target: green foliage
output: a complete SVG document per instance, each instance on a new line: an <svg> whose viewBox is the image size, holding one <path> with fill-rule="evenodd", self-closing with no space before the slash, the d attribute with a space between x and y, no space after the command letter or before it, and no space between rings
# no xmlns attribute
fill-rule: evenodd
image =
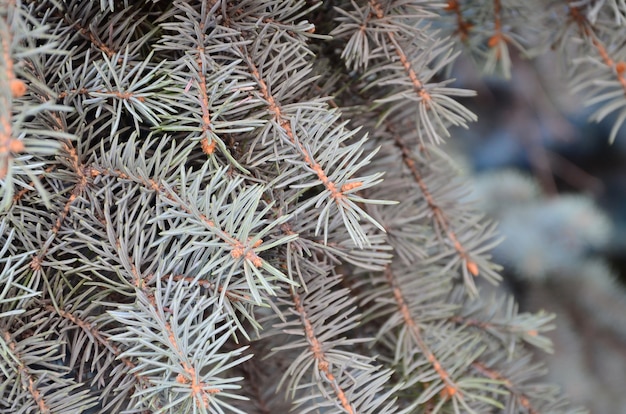
<svg viewBox="0 0 626 414"><path fill-rule="evenodd" d="M549 315L520 313L511 299L482 297L478 285L482 279L496 284L500 278L488 252L498 243L494 225L463 200L469 189L437 144L476 118L459 100L475 93L454 87L446 74L463 47L489 69L509 67L509 44L528 51L555 44L587 62L573 77L586 77L580 87L603 106L596 118L618 111L617 129L625 117L623 49L614 47L625 32L622 2L549 2L560 13L514 1L449 1L447 7L427 0L315 1L156 1L0 0L0 376L0 413L153 413L297 412L301 413L576 412L552 386L541 385L542 367L530 363L534 347L551 350L542 333L551 328ZM563 17L568 23L567 36L545 26L519 41L529 23L530 10L547 18Z"/></svg>

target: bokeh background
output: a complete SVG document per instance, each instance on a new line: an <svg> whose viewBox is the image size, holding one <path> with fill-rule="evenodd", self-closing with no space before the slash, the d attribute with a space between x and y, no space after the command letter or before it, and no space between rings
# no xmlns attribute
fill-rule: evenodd
<svg viewBox="0 0 626 414"><path fill-rule="evenodd" d="M478 91L477 97L463 101L478 115L479 121L468 130L457 130L448 144L456 153L464 171L473 178L475 189L471 200L498 222L504 240L493 252L495 261L503 265L505 281L498 289L504 289L515 295L524 311L547 310L556 314L555 329L550 336L554 343L554 354L542 354L537 357L550 368L547 380L559 384L572 401L584 404L594 414L626 414L626 128L622 127L614 143L609 145L609 134L614 121L610 116L600 124L587 122L594 107L583 107L581 98L572 93L553 56L549 54L531 62L513 55L511 79L483 76L471 61L460 58L453 72L458 86Z"/></svg>

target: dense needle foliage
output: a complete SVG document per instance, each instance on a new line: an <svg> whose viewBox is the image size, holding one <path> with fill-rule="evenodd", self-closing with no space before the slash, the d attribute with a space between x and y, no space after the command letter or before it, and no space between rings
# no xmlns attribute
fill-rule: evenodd
<svg viewBox="0 0 626 414"><path fill-rule="evenodd" d="M552 47L571 70L573 87L598 106L595 120L616 112L616 132L626 117L625 9L624 2L483 0L437 2L426 0L250 0L234 1L0 0L0 413L10 413L410 413L459 412L554 413L576 412L552 386L541 383L543 368L531 360L536 348L551 350L543 333L551 328L552 315L520 313L512 298L481 294L480 281L498 283L498 271L488 253L499 242L494 226L469 204L460 202L469 188L439 145L458 127L467 127L476 117L460 102L474 92L454 87L448 73L462 50L490 72L509 73L511 47L529 55Z"/></svg>

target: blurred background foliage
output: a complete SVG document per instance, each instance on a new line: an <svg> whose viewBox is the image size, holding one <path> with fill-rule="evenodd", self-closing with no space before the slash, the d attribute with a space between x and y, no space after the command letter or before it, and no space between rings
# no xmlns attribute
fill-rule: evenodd
<svg viewBox="0 0 626 414"><path fill-rule="evenodd" d="M626 395L623 391L626 380L626 127L622 126L611 145L609 136L615 120L609 116L599 123L587 121L596 108L584 106L580 97L572 93L552 54L531 61L522 59L512 52L511 79L483 75L468 58L459 58L454 74L460 87L478 90L478 96L465 102L478 116L478 123L468 130L458 130L449 144L475 180L474 202L497 222L504 241L494 251L495 260L505 266L505 282L500 288L515 293L523 310L546 310L557 314L556 329L551 335L555 348L553 355L540 355L550 368L549 379L561 385L573 401L586 405L592 413L626 413Z"/></svg>

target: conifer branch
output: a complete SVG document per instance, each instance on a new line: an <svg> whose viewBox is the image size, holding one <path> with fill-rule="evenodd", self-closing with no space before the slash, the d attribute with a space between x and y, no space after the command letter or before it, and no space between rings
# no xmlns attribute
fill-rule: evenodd
<svg viewBox="0 0 626 414"><path fill-rule="evenodd" d="M315 154L311 150L315 142L307 143L302 139L297 137L289 121L284 113L281 103L269 92L268 85L262 77L259 70L245 50L241 49L250 68L250 74L259 86L261 96L268 106L268 111L272 116L276 125L280 128L279 136L285 136L290 145L295 148L298 156L307 167L307 169L313 173L328 192L328 196L337 207L352 238L360 248L368 245L366 238L357 222L360 217L364 217L376 225L377 223L370 217L356 204L350 200L351 194L360 188L367 188L378 181L371 181L378 177L369 177L368 182L357 180L347 181L350 177L340 171L329 171L315 158ZM319 116L314 112L309 115L305 109L304 114L298 114L303 118L310 116L312 121ZM337 183L329 177L343 175L345 183ZM324 243L327 243L328 232L325 231ZM329 214L328 208L324 208L325 215ZM344 163L338 166L353 167ZM320 221L325 218L327 222L328 217L320 216ZM358 196L358 201L366 202ZM337 134L337 128L331 132Z"/></svg>
<svg viewBox="0 0 626 414"><path fill-rule="evenodd" d="M68 25L78 31L83 38L88 40L94 47L103 53L110 58L114 58L112 57L118 52L110 47L88 28L81 25L79 21L71 21L69 12L59 11L58 16L64 20Z"/></svg>
<svg viewBox="0 0 626 414"><path fill-rule="evenodd" d="M250 357L240 357L244 349L223 353L218 352L232 332L232 324L223 322L224 316L218 311L211 311L216 299L204 299L199 296L197 290L190 292L180 284L174 285L169 282L164 286L160 286L160 278L156 278L156 284L154 294L145 295L139 288L136 304L119 306L118 310L109 312L114 318L125 323L130 329L112 337L116 341L130 343L129 349L122 355L136 358L141 361L142 366L150 366L150 388L139 392L145 396L153 399L161 392L167 392L177 403L177 407L203 412L211 412L221 407L241 413L224 400L228 398L237 398L227 390L239 388L235 383L241 378L219 377L231 367L238 365ZM198 317L203 317L201 325L213 327L210 331L189 330L190 325L198 322ZM172 405L169 403L157 412L163 412ZM153 305L150 296L155 298ZM160 348L165 352L159 355Z"/></svg>
<svg viewBox="0 0 626 414"><path fill-rule="evenodd" d="M35 188L35 182L34 180L30 182L29 181L28 185L23 188L14 195L13 200L13 204L18 204L23 197ZM45 169L43 173L36 178L40 180L57 169L57 165L51 165Z"/></svg>
<svg viewBox="0 0 626 414"><path fill-rule="evenodd" d="M477 299L467 301L461 298L465 294L461 292L456 292L452 295L457 297L452 301L463 304L462 309L448 319L453 323L468 327L473 327L498 340L512 353L520 341L536 346L546 352L553 352L552 342L542 334L555 328L551 323L556 316L543 312L539 312L535 314L519 313L518 308L512 297L499 299L493 298L488 301Z"/></svg>
<svg viewBox="0 0 626 414"><path fill-rule="evenodd" d="M209 135L209 131L213 130L211 116L209 112L210 105L209 98L209 93L207 90L207 79L205 74L209 71L208 63L206 57L208 54L205 47L206 41L206 27L204 26L210 22L206 19L210 16L210 12L216 5L218 1L210 1L207 3L203 1L198 32L200 35L197 41L197 56L195 60L198 69L197 74L198 78L197 83L197 87L199 94L200 108L202 113L201 120L201 124L202 136L200 140L202 150L209 158L215 150L217 142ZM244 171L247 171L237 163L236 166Z"/></svg>
<svg viewBox="0 0 626 414"><path fill-rule="evenodd" d="M488 253L495 246L494 227L464 201L469 192L438 142L476 118L458 99L474 93L453 87L448 75L459 52L452 43L457 37L484 68L507 67L507 46L524 44L522 33L554 14L506 1L342 0L315 2L303 0L196 0L154 1L0 0L0 257L0 411L99 414L114 412L171 413L299 413L404 414L416 412L566 412L569 407L554 389L537 383L541 368L529 365L529 347L550 348L543 332L550 328L550 315L520 313L512 301L480 300L476 276L495 282L499 277ZM582 89L603 105L598 118L624 106L623 52L615 47L624 13L614 0L574 5L585 19L561 28L582 38L576 75Z"/></svg>
<svg viewBox="0 0 626 414"><path fill-rule="evenodd" d="M143 179L139 177L134 177L120 170L113 170L106 168L92 166L89 171L94 178L102 175L114 177L123 180L129 180L141 185L145 188L153 191L157 194L172 202L184 212L192 216L197 216L200 221L214 234L220 238L228 247L231 256L235 259L243 258L247 262L257 268L264 267L264 262L257 254L255 249L259 248L263 241L257 238L253 238L243 241L232 235L223 229L213 220L207 217L205 214L197 212L188 204L172 189L168 188L153 178Z"/></svg>
<svg viewBox="0 0 626 414"><path fill-rule="evenodd" d="M392 133L395 145L401 152L403 162L411 173L413 178L418 185L431 212L437 227L441 228L442 232L450 241L470 274L475 277L479 275L479 268L476 262L471 259L466 249L459 240L455 232L452 228L443 211L437 204L422 177L413 159L411 151L399 134L395 132L393 126L387 122L386 127Z"/></svg>
<svg viewBox="0 0 626 414"><path fill-rule="evenodd" d="M394 50L413 86L415 92L424 102L424 106L428 109L430 105L431 97L429 93L425 90L423 82L419 78L408 57L398 42L393 32L387 32L387 36L390 42L394 46ZM378 0L369 0L369 3L372 8L377 19L382 20L386 17L382 6Z"/></svg>
<svg viewBox="0 0 626 414"><path fill-rule="evenodd" d="M496 59L498 60L502 58L499 46L501 43L506 41L506 38L503 33L502 28L502 9L501 0L493 0L494 24L494 30L492 35L488 41L488 46L492 49L498 48L496 51Z"/></svg>
<svg viewBox="0 0 626 414"><path fill-rule="evenodd" d="M126 394L132 394L136 386L139 389L147 389L150 385L149 380L137 370L137 365L129 358L122 355L123 350L113 343L98 329L97 324L88 322L70 311L64 310L51 305L45 305L45 309L52 314L58 315L62 320L66 320L72 326L79 327L87 336L90 340L94 341L96 346L99 345L105 348L112 357L106 359L109 364L115 360L120 360L124 367L121 373L119 367L110 371L118 371L107 386L108 392L103 392L100 397L104 401L111 399L109 403L105 405L105 408L116 403L117 398L111 398L107 395L111 392L111 385L118 383L118 386L126 388ZM126 382L127 377L133 381L130 384Z"/></svg>
<svg viewBox="0 0 626 414"><path fill-rule="evenodd" d="M376 63L363 73L363 78L374 78L365 89L370 93L373 88L377 88L376 106L385 105L385 111L380 123L391 113L400 113L416 122L416 128L421 140L426 139L433 143L441 143L449 134L448 128L452 125L466 127L468 122L476 119L475 115L451 98L461 96L472 96L474 92L446 86L452 81L430 82L434 75L457 57L445 40L425 35L424 26L428 17L433 17L422 6L393 1L388 9L398 9L387 15L382 4L376 0L370 0L362 10L352 1L353 12L343 11L341 20L363 20L362 25L350 24L350 30L338 29L334 33L343 37L351 34L351 38L345 46L342 56L348 56L355 69L368 65L370 61ZM405 98L414 103L410 106L400 104ZM370 52L368 42L373 42L377 46ZM365 26L366 36L362 36L361 31ZM367 24L369 20L373 20L375 24Z"/></svg>
<svg viewBox="0 0 626 414"><path fill-rule="evenodd" d="M527 410L529 414L540 414L532 405L527 395L516 390L515 386L509 379L505 377L500 373L494 370L490 369L481 362L476 361L472 363L472 368L476 370L483 375L488 378L502 382L506 388L510 391L521 407Z"/></svg>
<svg viewBox="0 0 626 414"><path fill-rule="evenodd" d="M404 327L405 326L414 342L443 383L443 388L442 395L444 399L456 397L457 398L463 398L460 388L451 377L448 372L431 350L422 337L421 330L419 326L419 322L415 320L404 296L402 290L395 277L389 265L384 270L386 280L392 290L398 311L402 318Z"/></svg>
<svg viewBox="0 0 626 414"><path fill-rule="evenodd" d="M6 331L1 331L4 341L4 345L10 350L17 365L18 378L21 383L22 388L27 390L38 409L43 414L50 414L51 412L50 408L39 388L37 378L29 372L27 365L22 359L18 351L18 345L12 338L11 332Z"/></svg>
<svg viewBox="0 0 626 414"><path fill-rule="evenodd" d="M15 137L12 127L12 116L13 108L12 103L13 99L21 97L26 93L27 87L24 81L18 79L15 73L12 52L12 35L10 31L10 24L7 20L7 16L4 10L0 14L0 128L0 180L5 180L9 169L12 158L12 154L18 154L25 151L25 147L22 141Z"/></svg>
<svg viewBox="0 0 626 414"><path fill-rule="evenodd" d="M598 123L616 111L616 117L609 135L609 142L613 142L626 119L626 55L620 41L625 28L614 22L609 12L610 7L599 9L587 3L579 4L568 0L560 3L565 13L556 14L558 20L551 22L561 24L565 27L565 31L559 34L552 46L558 43L568 61L568 69L571 79L571 87L574 92L581 92L585 97L585 105L595 107L590 119ZM578 56L571 57L569 50L573 46ZM554 37L553 33L548 36Z"/></svg>
<svg viewBox="0 0 626 414"><path fill-rule="evenodd" d="M261 76L258 69L248 56L247 61L250 67L250 73L259 86L262 98L267 102L269 111L274 117L275 122L280 126L291 144L298 152L306 164L315 174L329 192L331 197L340 209L346 207L345 200L346 196L346 192L362 186L363 182L358 182L346 183L339 187L336 183L329 179L328 175L321 166L307 150L301 142L297 140L290 123L283 114L281 105L269 92L266 82Z"/></svg>
<svg viewBox="0 0 626 414"><path fill-rule="evenodd" d="M589 40L600 56L604 64L613 71L626 96L626 61L616 61L611 57L609 52L603 43L598 38L593 31L593 27L587 18L577 6L571 4L571 0L568 0L568 5L571 17L577 25L580 32L583 36Z"/></svg>
<svg viewBox="0 0 626 414"><path fill-rule="evenodd" d="M369 340L365 338L347 338L339 336L357 327L360 315L355 315L352 299L342 295L347 289L336 288L341 278L337 276L323 275L323 267L318 275L305 271L303 276L308 290L303 293L302 288L292 287L289 294L283 297L279 306L285 310L285 320L274 325L272 335L287 336L284 345L275 348L274 352L298 351L279 384L279 389L287 382L287 392L296 398L299 394L306 393L295 401L295 408L305 405L308 398L321 399L320 407L341 407L343 412L365 414L391 413L397 411L393 394L400 386L385 387L391 372L373 364L374 359L362 355L353 351L354 347ZM320 300L328 304L320 306Z"/></svg>
<svg viewBox="0 0 626 414"><path fill-rule="evenodd" d="M469 33L473 26L473 24L465 19L462 12L459 0L448 0L446 5L445 10L450 12L454 12L456 18L456 22L457 28L454 33L459 35L462 42L467 42L469 35Z"/></svg>
<svg viewBox="0 0 626 414"><path fill-rule="evenodd" d="M85 173L86 169L85 165L81 164L76 151L69 141L65 143L65 147L71 168L77 179L77 180L70 192L69 196L58 213L55 221L49 231L42 248L32 259L29 267L36 272L42 271L42 267L44 259L58 234L74 203L81 195L85 191L88 184L88 179Z"/></svg>
<svg viewBox="0 0 626 414"><path fill-rule="evenodd" d="M443 137L449 136L448 123L457 126L466 126L468 121L476 120L476 116L451 99L451 96L472 96L473 92L443 86L448 82L437 84L427 84L428 80L432 75L432 70L436 72L454 58L444 43L438 40L425 40L431 44L418 54L420 59L412 58L393 31L386 31L385 34L389 41L389 46L395 53L415 94L418 108L415 114L420 139L422 134L433 143L439 143L443 141ZM378 20L382 20L386 17L383 7L378 0L369 0L369 4ZM382 103L395 101L398 97L397 93L377 101ZM413 60L418 60L420 66L425 73L420 75ZM407 43L415 42L415 39L408 38ZM391 56L386 56L386 60L392 61ZM433 64L432 69L427 66ZM420 50L414 47L414 51Z"/></svg>
<svg viewBox="0 0 626 414"><path fill-rule="evenodd" d="M308 317L301 298L296 289L292 287L291 292L296 312L300 315L304 329L305 334L318 369L330 383L341 406L348 414L355 414L352 404L347 397L345 392L338 383L334 375L331 371L329 362L326 357L322 345L315 332L312 324Z"/></svg>

